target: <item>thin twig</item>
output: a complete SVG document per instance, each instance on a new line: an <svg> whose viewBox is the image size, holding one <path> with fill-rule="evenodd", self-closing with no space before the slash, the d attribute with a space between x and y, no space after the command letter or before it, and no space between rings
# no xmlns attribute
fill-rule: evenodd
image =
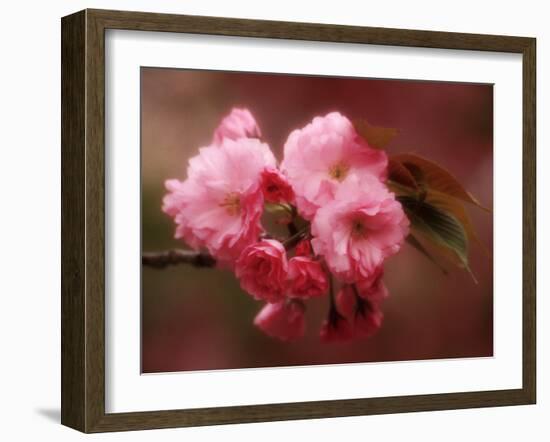
<svg viewBox="0 0 550 442"><path fill-rule="evenodd" d="M159 269L165 268L169 266L180 264L189 264L198 267L215 267L216 261L211 255L204 253L186 250L176 249L159 252L150 252L142 254L142 265Z"/></svg>
<svg viewBox="0 0 550 442"><path fill-rule="evenodd" d="M188 264L197 267L204 267L208 268L215 267L216 261L214 257L206 253L192 251L179 249L173 249L159 252L146 252L142 254L142 265L145 266L160 269L179 264ZM281 241L287 250L291 249L301 240L308 235L307 229L302 229L301 231L283 241ZM261 239L272 239L271 235L264 235Z"/></svg>
<svg viewBox="0 0 550 442"><path fill-rule="evenodd" d="M309 233L309 228L306 227L304 228L288 238L282 241L283 246L284 246L287 251L292 249L293 248L302 240L306 238Z"/></svg>

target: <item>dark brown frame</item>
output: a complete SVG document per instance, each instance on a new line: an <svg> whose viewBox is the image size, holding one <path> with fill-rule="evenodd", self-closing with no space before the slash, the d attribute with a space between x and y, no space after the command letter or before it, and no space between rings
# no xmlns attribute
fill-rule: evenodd
<svg viewBox="0 0 550 442"><path fill-rule="evenodd" d="M86 10L62 18L62 340L62 423L84 432L97 432L315 418L528 404L536 402L536 314L535 295L536 273L536 190L535 186L536 42L534 38L315 24L99 10ZM523 57L523 374L523 386L519 389L293 403L105 414L105 311L104 296L105 136L104 33L106 29L176 32L285 39L520 53Z"/></svg>

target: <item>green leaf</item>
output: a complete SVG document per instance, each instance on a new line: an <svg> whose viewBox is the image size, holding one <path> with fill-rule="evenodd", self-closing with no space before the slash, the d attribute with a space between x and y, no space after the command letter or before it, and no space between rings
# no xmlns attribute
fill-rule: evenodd
<svg viewBox="0 0 550 442"><path fill-rule="evenodd" d="M468 192L456 178L448 171L439 165L422 157L412 154L399 154L391 157L391 161L400 164L406 168L414 179L418 187L428 190L433 190L445 194L449 196L475 205L486 210L474 196Z"/></svg>
<svg viewBox="0 0 550 442"><path fill-rule="evenodd" d="M401 162L397 161L390 157L388 163L388 178L391 182L417 190L418 188L416 181L413 175L408 168L404 166Z"/></svg>
<svg viewBox="0 0 550 442"><path fill-rule="evenodd" d="M434 244L450 251L457 257L462 266L466 268L475 280L475 278L470 269L468 263L468 238L465 229L455 216L425 201L408 196L399 196L398 199L401 203L411 223L412 228Z"/></svg>
<svg viewBox="0 0 550 442"><path fill-rule="evenodd" d="M381 150L386 148L389 143L398 133L397 129L370 125L366 119L359 119L352 122L357 133L368 143L370 147Z"/></svg>
<svg viewBox="0 0 550 442"><path fill-rule="evenodd" d="M474 227L465 208L464 202L467 201L481 207L478 201L462 187L460 183L447 171L434 163L412 154L399 154L389 158L387 186L397 195L414 197L419 200L424 201L455 217L463 227L470 242L476 243L486 256L490 257L491 253L476 234Z"/></svg>
<svg viewBox="0 0 550 442"><path fill-rule="evenodd" d="M429 190L426 195L426 202L452 215L460 222L464 229L470 242L476 243L486 256L490 257L491 253L486 246L479 238L476 233L475 229L465 208L463 203L459 200L446 194L433 190Z"/></svg>

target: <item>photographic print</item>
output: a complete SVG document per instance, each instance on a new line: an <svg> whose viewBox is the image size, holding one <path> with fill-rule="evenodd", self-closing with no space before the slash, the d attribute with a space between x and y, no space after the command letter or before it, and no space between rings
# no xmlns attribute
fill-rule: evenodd
<svg viewBox="0 0 550 442"><path fill-rule="evenodd" d="M141 67L142 373L147 373L488 357L493 356L493 85L487 84L212 71Z"/></svg>

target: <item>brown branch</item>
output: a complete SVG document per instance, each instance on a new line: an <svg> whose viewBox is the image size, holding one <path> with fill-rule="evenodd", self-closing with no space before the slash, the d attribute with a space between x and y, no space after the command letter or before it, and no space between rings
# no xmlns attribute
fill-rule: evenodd
<svg viewBox="0 0 550 442"><path fill-rule="evenodd" d="M160 252L147 252L142 254L142 265L159 269L165 268L169 266L180 264L188 264L197 267L215 267L216 261L212 256L206 253L177 249L169 250Z"/></svg>
<svg viewBox="0 0 550 442"><path fill-rule="evenodd" d="M181 264L186 264L198 267L202 267L211 268L216 266L216 259L207 253L178 249L172 249L170 250L155 252L146 252L142 254L142 265L158 269L163 269L169 266ZM293 248L296 244L307 236L308 232L305 228L292 236L281 242L287 250ZM271 236L266 235L261 238L271 238Z"/></svg>

